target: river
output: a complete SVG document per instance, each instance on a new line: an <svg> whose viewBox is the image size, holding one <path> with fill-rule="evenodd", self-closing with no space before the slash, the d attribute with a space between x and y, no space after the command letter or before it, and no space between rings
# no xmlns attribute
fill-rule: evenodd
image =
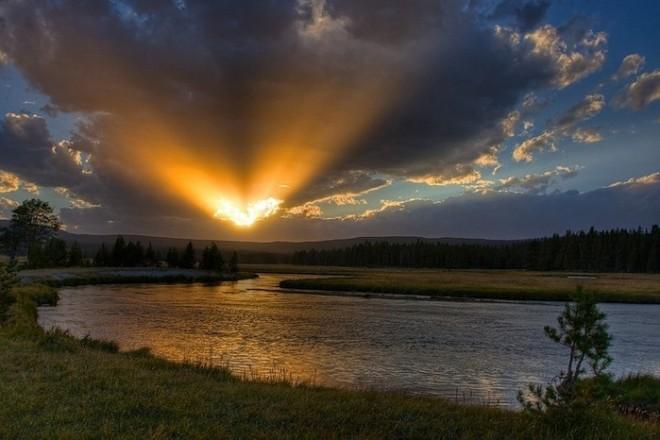
<svg viewBox="0 0 660 440"><path fill-rule="evenodd" d="M544 337L543 325L553 325L563 306L557 303L522 302L438 301L368 298L294 293L278 288L281 279L310 276L262 274L259 278L218 285L102 285L61 289L59 305L39 308L39 322L45 328L58 327L80 337L86 336L117 341L122 351L149 347L154 354L177 361L203 362L230 368L236 374L247 377L282 377L324 386L375 389L437 395L466 402L516 406L516 392L528 383L543 383L553 378L566 363L566 351ZM608 314L607 322L614 338L611 351L614 361L610 370L618 376L640 371L660 375L660 305L603 304L599 307Z"/></svg>

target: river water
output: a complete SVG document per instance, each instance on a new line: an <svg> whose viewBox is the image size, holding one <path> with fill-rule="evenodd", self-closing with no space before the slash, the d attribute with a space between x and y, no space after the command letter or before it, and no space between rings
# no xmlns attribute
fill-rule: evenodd
<svg viewBox="0 0 660 440"><path fill-rule="evenodd" d="M438 395L461 401L516 406L516 392L527 384L550 381L565 364L566 352L544 337L543 325L554 324L562 304L530 302L463 302L368 298L294 293L278 288L279 280L306 276L263 274L260 278L219 285L104 285L61 289L59 306L39 308L39 322L45 328L56 327L70 331L73 335L115 340L124 351L148 346L154 354L178 361L197 361L228 367L237 374L247 377L281 377L332 387L366 388ZM615 360L610 370L618 376L639 371L660 375L660 305L605 304L600 306L607 314L611 332L614 337L611 353Z"/></svg>

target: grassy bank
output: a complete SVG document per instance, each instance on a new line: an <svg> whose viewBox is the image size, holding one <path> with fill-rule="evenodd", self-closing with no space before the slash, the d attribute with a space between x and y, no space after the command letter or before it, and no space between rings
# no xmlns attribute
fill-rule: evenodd
<svg viewBox="0 0 660 440"><path fill-rule="evenodd" d="M654 439L660 435L658 425L622 417L602 408L594 407L579 413L542 416L490 408L462 406L440 399L371 392L356 392L294 386L283 383L258 383L241 381L223 369L177 364L153 357L146 352L119 353L115 344L86 339L78 340L60 332L45 332L38 328L36 303L54 303L58 297L51 287L34 284L13 289L16 301L11 307L8 320L0 330L0 438L383 438L505 439Z"/></svg>
<svg viewBox="0 0 660 440"><path fill-rule="evenodd" d="M374 270L374 269L338 266L319 266L305 265L283 264L244 264L240 266L246 270L259 273L298 274L323 275L341 275L343 276L359 274ZM396 271L402 269L393 269Z"/></svg>
<svg viewBox="0 0 660 440"><path fill-rule="evenodd" d="M578 285L582 285L586 291L595 293L601 302L641 303L660 304L660 274L572 274L551 272L499 271L413 270L360 269L345 273L340 277L291 280L286 280L281 283L283 288L372 293L387 293L444 297L521 300L566 301L571 297ZM331 275L340 275L336 268L331 268L324 274ZM290 268L284 267L281 272L288 273L293 272ZM317 267L315 273L323 275L322 268Z"/></svg>
<svg viewBox="0 0 660 440"><path fill-rule="evenodd" d="M191 283L195 282L212 283L227 281L235 281L258 276L251 272L239 272L234 274L192 269L142 268L55 268L49 269L25 270L20 272L20 278L27 283L34 282L49 285L55 287L74 286L96 284L161 283Z"/></svg>

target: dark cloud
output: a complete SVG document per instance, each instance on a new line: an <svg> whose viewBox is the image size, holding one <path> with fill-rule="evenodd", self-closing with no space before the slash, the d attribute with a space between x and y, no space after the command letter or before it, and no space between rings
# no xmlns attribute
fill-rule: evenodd
<svg viewBox="0 0 660 440"><path fill-rule="evenodd" d="M406 43L419 39L428 38L429 34L436 32L447 26L452 26L449 21L455 18L460 4L454 1L440 2L433 0L417 0L409 2L403 7L399 0L365 0L358 2L347 0L332 0L327 2L329 13L333 18L348 17L347 31L356 38L375 42L379 44L397 44ZM302 2L310 5L321 4L317 1Z"/></svg>
<svg viewBox="0 0 660 440"><path fill-rule="evenodd" d="M544 74L536 64L518 65L513 61L515 55L503 44L486 33L469 33L469 26L462 29L454 29L450 37L454 43L440 49L433 59L425 60L432 66L418 82L423 87L412 87L402 96L399 105L390 111L355 147L356 152L350 163L362 168L371 167L396 175L412 176L429 173L434 168L441 172L443 165L472 161L487 147L482 143L499 131L499 123L515 105L522 94L536 83ZM479 65L479 69L468 68Z"/></svg>
<svg viewBox="0 0 660 440"><path fill-rule="evenodd" d="M496 21L504 19L510 19L514 25L525 31L529 30L539 24L543 19L551 3L549 0L504 0L499 2L490 14L489 18Z"/></svg>
<svg viewBox="0 0 660 440"><path fill-rule="evenodd" d="M73 150L67 142L55 142L51 137L45 119L37 115L25 113L7 113L0 122L0 163L3 170L11 172L28 181L43 186L74 185L79 183L83 178L80 152Z"/></svg>
<svg viewBox="0 0 660 440"><path fill-rule="evenodd" d="M50 117L55 117L58 115L59 111L56 107L49 103L47 103L40 108L40 111Z"/></svg>
<svg viewBox="0 0 660 440"><path fill-rule="evenodd" d="M540 133L521 142L515 147L512 155L515 161L524 161L529 162L533 160L535 153L545 151L556 151L558 142L565 137L572 136L574 141L585 143L592 143L602 141L602 136L594 129L579 129L575 130L576 125L584 121L592 118L602 111L606 104L604 96L599 94L586 95L583 100L569 108L556 119L549 121L545 130Z"/></svg>
<svg viewBox="0 0 660 440"><path fill-rule="evenodd" d="M69 225L81 224L80 230L86 230L92 225L94 231L107 233L157 231L161 234L181 237L271 240L276 237L280 240L309 240L364 236L416 235L430 237L460 237L506 239L515 239L545 236L570 230L587 229L593 225L596 229L649 227L660 219L660 180L657 173L586 193L571 191L545 194L503 192L469 193L438 203L421 200L383 202L383 207L364 216L327 220L316 218L294 217L278 219L264 223L262 227L248 235L241 235L240 231L218 231L218 224L206 218L194 219L154 219L140 218L135 221L108 218L102 215L102 209L64 210L61 215Z"/></svg>
<svg viewBox="0 0 660 440"><path fill-rule="evenodd" d="M155 236L162 236L186 238L218 238L230 237L235 231L223 228L223 225L205 216L188 215L184 217L171 217L155 215L137 214L128 215L105 207L97 207L82 209L68 207L60 210L60 216L69 231L82 233L89 232L105 234L145 234Z"/></svg>
<svg viewBox="0 0 660 440"><path fill-rule="evenodd" d="M602 189L582 194L572 192L544 195L505 193L474 194L448 200L441 204L425 206L408 213L398 213L391 218L383 221L383 231L392 225L400 231L404 229L404 215L415 221L412 229L428 236L455 236L497 238L526 238L561 233L568 229L587 229L592 226L599 229L646 226L656 223L660 215L660 184Z"/></svg>
<svg viewBox="0 0 660 440"><path fill-rule="evenodd" d="M0 197L0 219L5 219L10 218L12 214L12 210L18 206L19 206L19 203L11 199L1 196Z"/></svg>
<svg viewBox="0 0 660 440"><path fill-rule="evenodd" d="M614 80L620 80L636 74L640 72L644 66L645 62L645 58L639 54L630 54L623 58L621 65L615 74L612 78Z"/></svg>
<svg viewBox="0 0 660 440"><path fill-rule="evenodd" d="M496 192L481 194L468 194L438 203L418 201L410 202L404 209L397 205L372 217L368 221L336 222L326 222L327 229L337 236L384 235L405 235L413 231L419 235L430 237L441 237L445 236L501 239L525 238L550 235L568 230L587 229L592 226L601 229L624 227L633 228L640 226L647 227L657 222L660 217L660 183L647 184L629 184L582 193L571 191L561 193L543 194Z"/></svg>
<svg viewBox="0 0 660 440"><path fill-rule="evenodd" d="M640 110L654 102L660 100L660 70L655 70L652 72L644 73L629 84L615 97L614 105L618 107L624 107L631 108L635 110Z"/></svg>
<svg viewBox="0 0 660 440"><path fill-rule="evenodd" d="M567 25L559 28L545 24L524 35L523 42L531 49L533 54L546 58L550 62L553 72L553 84L559 88L565 88L595 72L601 68L605 60L607 51L607 35L603 32L595 32L579 21L573 21Z"/></svg>
<svg viewBox="0 0 660 440"><path fill-rule="evenodd" d="M495 190L516 190L528 193L536 194L545 193L551 185L557 182L577 176L578 172L578 167L571 167L559 166L554 169L542 173L534 174L529 174L519 177L513 176L500 180L499 184L495 186Z"/></svg>
<svg viewBox="0 0 660 440"><path fill-rule="evenodd" d="M78 112L87 118L66 144L50 138L42 118L31 116L23 122L25 135L19 135L8 124L0 134L0 146L11 145L10 170L38 184L65 186L82 199L101 205L105 220L156 218L196 218L185 200L173 200L171 189L155 169L190 163L206 175L223 177L244 189L263 174L268 150L290 150L285 162L276 165L285 171L305 162L317 168L290 197L293 202L312 200L336 192L354 192L384 183L377 175L413 178L454 175L456 169L475 171L467 166L506 138L501 123L530 90L546 87L566 87L602 65L604 38L572 25L564 32L551 26L539 28L538 34L522 34L539 23L548 7L545 1L503 1L492 11L500 20L517 22L517 31L496 31L483 23L483 18L458 0L365 1L333 0L274 0L269 2L132 0L101 2L5 0L0 6L0 50L51 103L43 111ZM90 155L88 167L94 173L80 177L79 151ZM332 184L347 176L360 177L344 186ZM85 216L102 212L87 210Z"/></svg>
<svg viewBox="0 0 660 440"><path fill-rule="evenodd" d="M357 171L350 171L332 175L325 174L317 177L312 183L308 185L292 199L287 201L287 205L294 206L303 203L317 201L330 198L334 196L351 195L359 195L385 186L389 184L388 180L370 175L369 173Z"/></svg>
<svg viewBox="0 0 660 440"><path fill-rule="evenodd" d="M552 129L556 129L564 131L573 127L578 123L591 118L598 114L605 106L605 100L604 95L596 94L586 96L581 102L576 104L563 113L557 121L552 124Z"/></svg>

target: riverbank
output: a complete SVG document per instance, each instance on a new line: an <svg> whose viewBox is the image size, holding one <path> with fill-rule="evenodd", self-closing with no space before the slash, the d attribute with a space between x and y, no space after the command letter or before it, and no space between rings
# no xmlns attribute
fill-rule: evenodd
<svg viewBox="0 0 660 440"><path fill-rule="evenodd" d="M235 281L258 277L256 273L243 271L233 274L193 269L141 267L133 268L91 267L87 268L79 267L72 268L60 268L24 270L19 273L19 277L23 283L41 283L56 287L102 284L157 283L215 283L227 281Z"/></svg>
<svg viewBox="0 0 660 440"><path fill-rule="evenodd" d="M460 405L441 399L372 392L346 391L292 385L275 379L261 382L239 380L227 370L198 365L173 363L155 357L144 351L120 353L115 344L87 339L75 339L58 331L44 332L37 324L36 303L54 304L57 300L54 289L34 284L13 289L17 301L11 308L8 323L0 329L0 438L15 438L332 438L558 439L563 438L599 439L654 439L660 434L658 424L635 420L595 407L571 416L539 416L494 408Z"/></svg>
<svg viewBox="0 0 660 440"><path fill-rule="evenodd" d="M283 281L280 286L287 289L303 289L307 291L329 291L359 294L409 295L413 297L437 299L450 298L458 299L465 298L500 300L568 301L579 285L586 291L596 294L600 302L649 304L660 304L660 274L623 274L505 271L406 269L385 269L290 266L264 266L252 265L249 269L261 272L304 273L329 276L328 277L290 280Z"/></svg>

